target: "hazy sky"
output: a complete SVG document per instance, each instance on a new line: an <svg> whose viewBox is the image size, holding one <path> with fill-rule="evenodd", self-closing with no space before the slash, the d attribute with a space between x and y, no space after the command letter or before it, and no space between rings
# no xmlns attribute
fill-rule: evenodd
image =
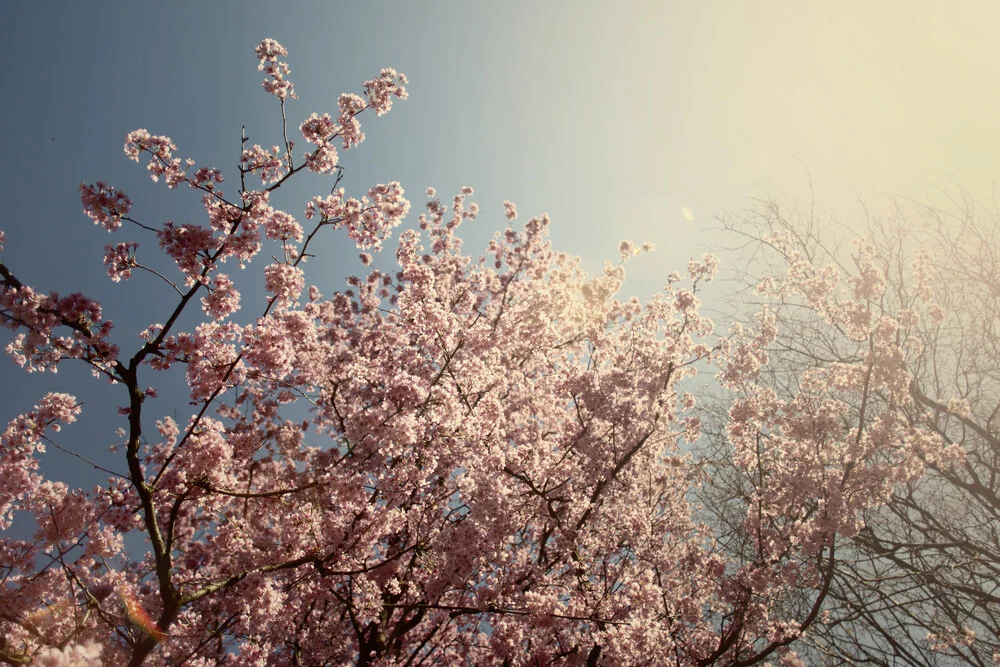
<svg viewBox="0 0 1000 667"><path fill-rule="evenodd" d="M654 241L659 250L630 264L630 288L644 296L662 284L665 274L720 241L709 229L716 214L749 206L764 190L788 201L807 196L808 169L820 203L848 219L856 210L854 198L951 178L981 196L994 175L1000 150L1000 42L995 35L1000 9L996 3L866 2L396 2L7 2L0 4L0 115L6 159L2 168L4 261L23 280L43 290L82 291L103 301L124 348L133 347L140 326L163 319L164 288L145 277L115 286L103 275L102 247L112 239L82 215L76 186L101 179L121 187L136 200L134 215L149 222L198 221L199 203L191 191L168 191L122 154L123 136L136 127L173 137L181 155L234 176L242 124L254 143L278 143L280 118L276 101L262 91L251 48L266 36L285 44L300 100L288 104L292 128L311 112L335 111L339 92L360 92L361 82L390 65L410 77L410 97L382 119L362 118L367 142L344 157L348 192L359 193L376 183L399 179L419 209L427 185L446 196L470 184L484 213L469 231L471 251L504 224L501 202L511 198L525 217L547 211L552 217L554 244L597 267L604 258L616 259L618 240ZM62 368L58 376L28 376L5 361L0 366L0 421L28 409L48 389L75 392L85 401L82 425L64 431L65 444L100 458L117 425L115 389L90 380L85 369ZM330 236L308 277L328 293L359 268L346 238ZM277 205L300 217L306 199L330 189L325 179L307 177L276 199ZM79 464L54 452L47 469L64 473ZM161 399L148 414L167 414L186 407ZM694 212L693 222L682 217L682 206Z"/></svg>

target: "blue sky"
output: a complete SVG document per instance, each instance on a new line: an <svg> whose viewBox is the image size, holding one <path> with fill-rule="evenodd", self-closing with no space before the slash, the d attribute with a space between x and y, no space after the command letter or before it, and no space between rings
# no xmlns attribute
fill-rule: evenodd
<svg viewBox="0 0 1000 667"><path fill-rule="evenodd" d="M504 225L502 200L514 200L523 216L551 214L555 247L582 256L590 269L616 257L620 239L656 242L657 251L630 264L628 289L646 297L691 256L728 243L712 229L714 216L750 206L764 191L790 202L808 197L807 168L819 202L845 219L857 212L856 198L953 178L976 194L988 193L1000 154L1000 48L993 34L1000 11L993 3L962 3L960 11L938 3L578 2L336 2L4 3L0 6L0 93L5 161L2 168L4 261L24 281L42 290L81 291L102 301L126 350L142 325L162 319L167 290L146 276L115 285L105 277L100 257L110 236L83 217L76 187L103 178L135 199L134 216L149 222L200 222L197 196L150 182L143 168L126 160L121 148L125 133L139 127L174 138L179 154L234 177L242 124L255 143L278 144L280 117L276 100L262 91L251 48L266 36L285 44L299 98L288 105L290 128L312 112L335 112L338 93L354 91L386 65L408 75L410 98L383 118L362 118L368 141L344 157L347 191L359 194L375 183L399 180L419 210L427 185L447 196L471 184L484 214L467 232L471 252ZM86 403L80 424L65 430L60 443L103 461L117 424L117 390L90 379L87 370L64 365L58 375L28 376L6 361L0 363L0 418L4 423L50 390L75 392ZM360 269L346 237L329 236L308 276L327 294ZM309 177L282 193L275 204L300 217L307 198L330 190L328 180ZM102 479L56 451L46 461L46 470L73 483L92 484ZM169 392L148 414L184 413L185 405L169 402ZM146 241L139 258L156 256L155 244ZM682 206L694 211L693 222L681 215Z"/></svg>

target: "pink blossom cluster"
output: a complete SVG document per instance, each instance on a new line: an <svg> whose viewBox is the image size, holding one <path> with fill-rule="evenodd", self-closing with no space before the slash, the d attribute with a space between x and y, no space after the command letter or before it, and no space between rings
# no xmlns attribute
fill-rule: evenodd
<svg viewBox="0 0 1000 667"><path fill-rule="evenodd" d="M719 263L718 258L711 254L705 254L698 260L690 260L687 267L688 275L696 282L701 281L708 282L712 281L718 271Z"/></svg>
<svg viewBox="0 0 1000 667"><path fill-rule="evenodd" d="M293 240L297 242L301 242L303 238L303 229L293 216L283 211L276 211L272 209L265 217L263 223L266 237L270 239L286 241Z"/></svg>
<svg viewBox="0 0 1000 667"><path fill-rule="evenodd" d="M799 391L785 399L755 381L768 361L767 347L777 338L774 313L764 310L756 333L736 328L724 348L726 358L722 381L746 394L732 405L727 436L736 448L737 462L742 468L766 471L776 483L753 493L747 522L759 534L757 548L777 553L787 550L789 543L817 552L833 547L835 535L853 536L862 526L861 511L886 502L894 485L909 483L923 475L926 466L949 466L963 459L962 448L945 444L939 434L915 425L898 407L912 405L909 356L920 349L909 338L920 319L916 311L904 307L893 313L884 307L887 277L870 244L859 243L854 257L855 271L846 277L844 291L833 266L819 267L799 252L792 239L776 235L767 240L786 257L787 274L765 278L760 293L780 299L779 303L803 303L821 320L835 325L857 349L858 361L819 363L797 377ZM961 417L966 406L953 398L947 410ZM765 519L771 528L762 532L758 528ZM850 415L859 404L861 417Z"/></svg>
<svg viewBox="0 0 1000 667"><path fill-rule="evenodd" d="M632 241L628 240L624 240L620 242L618 249L620 256L624 260L634 254L638 254L638 249Z"/></svg>
<svg viewBox="0 0 1000 667"><path fill-rule="evenodd" d="M325 114L321 117L313 112L300 126L300 130L307 142L317 145L327 144L337 131L337 127L330 118L329 114Z"/></svg>
<svg viewBox="0 0 1000 667"><path fill-rule="evenodd" d="M185 276L185 283L190 284L207 281L207 272L214 268L213 256L219 245L211 230L201 226L192 224L175 225L172 221L167 221L157 233L159 244L166 254L175 260L179 269Z"/></svg>
<svg viewBox="0 0 1000 667"><path fill-rule="evenodd" d="M307 206L305 215L308 220L318 215L323 224L330 224L338 228L345 228L349 236L359 248L379 250L383 241L388 237L392 229L399 225L409 210L410 204L403 196L404 192L398 181L372 187L366 196L359 200L354 198L345 198L345 190L341 189L324 198L315 197Z"/></svg>
<svg viewBox="0 0 1000 667"><path fill-rule="evenodd" d="M329 114L325 114L321 117L314 113L301 124L300 128L305 140L317 146L313 151L306 154L305 158L306 164L310 170L319 173L334 173L338 165L338 156L336 150L330 141L337 134L337 127L330 118Z"/></svg>
<svg viewBox="0 0 1000 667"><path fill-rule="evenodd" d="M268 377L280 379L294 376L296 371L295 364L298 356L296 349L306 345L318 345L309 317L300 311L282 309L272 317L260 320L253 326L244 329L245 352L244 358L250 366Z"/></svg>
<svg viewBox="0 0 1000 667"><path fill-rule="evenodd" d="M210 191L214 190L216 185L223 182L224 178L221 172L214 168L204 167L198 169L190 180L191 187Z"/></svg>
<svg viewBox="0 0 1000 667"><path fill-rule="evenodd" d="M509 201L504 201L503 204L505 211L505 217L509 220L515 220L518 215L517 211L516 206L513 202Z"/></svg>
<svg viewBox="0 0 1000 667"><path fill-rule="evenodd" d="M54 372L59 361L64 358L80 358L102 365L117 356L117 348L107 341L113 326L111 322L102 320L102 310L99 304L78 293L63 297L54 292L45 297L13 278L0 273L4 280L0 285L0 321L5 327L19 332L5 349L16 363L28 371L50 370Z"/></svg>
<svg viewBox="0 0 1000 667"><path fill-rule="evenodd" d="M224 261L231 257L236 258L242 267L251 261L262 248L259 227L275 210L269 205L269 192L265 191L247 191L242 194L242 207L208 194L204 195L202 202L208 216L210 225L215 232L214 240L218 247L208 255L213 259Z"/></svg>
<svg viewBox="0 0 1000 667"><path fill-rule="evenodd" d="M155 183L161 176L169 188L176 188L179 183L186 181L186 172L182 165L180 158L173 157L172 151L178 148L167 136L154 136L144 129L137 129L127 135L124 148L126 155L131 159L138 162L141 153L146 152L150 154L150 159L147 166L151 178ZM186 162L187 166L194 164L190 161Z"/></svg>
<svg viewBox="0 0 1000 667"><path fill-rule="evenodd" d="M171 361L180 360L186 361L186 377L192 402L204 401L226 390L245 379L246 369L240 358L240 345L244 329L233 322L205 322L198 326L192 334L181 334L164 341L165 358L160 361L160 368Z"/></svg>
<svg viewBox="0 0 1000 667"><path fill-rule="evenodd" d="M368 103L375 111L380 117L392 109L393 97L405 100L408 96L405 86L408 82L406 76L391 68L383 68L377 78L364 82L364 88Z"/></svg>
<svg viewBox="0 0 1000 667"><path fill-rule="evenodd" d="M278 56L287 56L288 52L281 44L272 39L265 39L254 49L259 62L257 71L264 71L270 78L265 80L262 84L266 92L276 96L283 101L288 98L296 98L293 83L285 78L291 72L288 63L278 60Z"/></svg>
<svg viewBox="0 0 1000 667"><path fill-rule="evenodd" d="M274 146L269 152L255 143L250 149L244 149L241 158L241 167L244 171L258 175L264 184L277 182L284 176L286 172L284 163L280 156L280 147Z"/></svg>
<svg viewBox="0 0 1000 667"><path fill-rule="evenodd" d="M295 301L305 287L305 281L303 271L297 267L286 264L272 264L264 268L265 286L266 290L272 294L278 304L289 305Z"/></svg>
<svg viewBox="0 0 1000 667"><path fill-rule="evenodd" d="M215 319L222 319L235 312L240 308L240 293L235 289L234 284L228 275L221 273L216 273L213 278L209 294L201 299L204 312Z"/></svg>
<svg viewBox="0 0 1000 667"><path fill-rule="evenodd" d="M950 398L947 407L949 413L961 418L968 418L971 414L971 408L968 400L963 398Z"/></svg>
<svg viewBox="0 0 1000 667"><path fill-rule="evenodd" d="M962 627L953 632L927 633L925 638L933 651L944 652L950 651L956 648L962 648L970 646L974 641L976 637L975 631L967 627Z"/></svg>
<svg viewBox="0 0 1000 667"><path fill-rule="evenodd" d="M167 481L170 486L183 490L188 489L196 482L203 483L226 484L229 480L226 471L232 455L232 444L225 436L225 427L218 419L204 418L196 421L192 418L185 430L191 433L189 445L179 450ZM167 428L177 425L167 422Z"/></svg>
<svg viewBox="0 0 1000 667"><path fill-rule="evenodd" d="M28 499L35 491L42 479L37 475L38 463L35 455L46 451L42 440L47 429L58 433L62 423L68 424L73 423L80 412L79 404L73 396L60 393L50 393L45 395L33 410L19 416L11 422L0 436L0 529L5 530L10 527L13 513L18 508L18 504Z"/></svg>
<svg viewBox="0 0 1000 667"><path fill-rule="evenodd" d="M135 242L123 242L116 244L109 244L105 246L104 262L107 274L112 281L116 282L130 278L132 269L136 267L135 252L139 244Z"/></svg>
<svg viewBox="0 0 1000 667"><path fill-rule="evenodd" d="M109 231L114 231L121 227L121 218L127 215L131 208L132 202L130 198L120 191L98 180L97 185L80 184L79 189L84 209L84 213L93 220L95 224L101 224Z"/></svg>
<svg viewBox="0 0 1000 667"><path fill-rule="evenodd" d="M857 243L858 253L855 259L858 270L857 274L849 278L848 282L853 292L854 300L876 299L882 295L886 287L886 279L884 272L875 255L875 248L871 243Z"/></svg>
<svg viewBox="0 0 1000 667"><path fill-rule="evenodd" d="M338 118L338 132L343 142L343 149L347 150L364 142L365 136L360 128L360 124L356 117L360 113L367 108L367 103L359 96L355 94L342 94L338 99L338 107L340 112Z"/></svg>

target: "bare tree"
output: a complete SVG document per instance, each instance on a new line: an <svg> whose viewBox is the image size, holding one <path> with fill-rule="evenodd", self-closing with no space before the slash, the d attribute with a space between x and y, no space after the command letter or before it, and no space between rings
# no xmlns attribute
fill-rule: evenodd
<svg viewBox="0 0 1000 667"><path fill-rule="evenodd" d="M893 322L906 354L900 361L910 375L909 398L898 410L913 427L929 427L963 456L945 460L925 456L926 477L893 490L890 504L866 513L864 527L838 547L839 560L821 623L814 625L805 639L815 663L893 665L993 665L1000 657L1000 245L1000 212L953 188L932 191L918 199L897 196L881 212L864 206L861 225L852 228L811 207L804 213L787 212L772 200L760 200L753 210L721 219L737 243L740 260L733 279L741 288L733 308L756 313L758 288L771 289L794 271L800 281L814 279L839 284L826 295L831 308L837 308L838 290L847 291L868 257L886 284L876 306L862 316ZM760 380L784 396L796 392L809 370L838 363L857 364L864 359L868 342L826 317L800 293L771 299L779 335L767 351L772 360ZM730 550L743 549L736 528L743 519L748 488L753 484L728 463L725 431L707 427L703 453L717 483L712 491L713 520L728 528ZM879 392L841 397L852 408L842 419L865 421L865 406L893 400Z"/></svg>

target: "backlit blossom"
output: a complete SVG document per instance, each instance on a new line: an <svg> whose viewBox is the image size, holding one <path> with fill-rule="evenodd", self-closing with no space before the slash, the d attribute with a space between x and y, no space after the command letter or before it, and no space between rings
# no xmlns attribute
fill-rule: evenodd
<svg viewBox="0 0 1000 667"><path fill-rule="evenodd" d="M91 641L81 644L71 644L61 649L52 647L43 649L36 657L32 667L101 667L102 663L101 657L102 645Z"/></svg>
<svg viewBox="0 0 1000 667"><path fill-rule="evenodd" d="M345 198L343 188L324 198L315 197L307 206L305 218L310 219L317 215L339 227L344 227L350 237L360 249L380 249L383 240L387 238L393 228L399 225L409 210L410 204L403 196L403 190L397 181L375 186L369 190L368 196L361 199Z"/></svg>
<svg viewBox="0 0 1000 667"><path fill-rule="evenodd" d="M972 412L968 400L960 398L950 398L948 404L948 412L960 418L968 418Z"/></svg>
<svg viewBox="0 0 1000 667"><path fill-rule="evenodd" d="M312 172L330 174L335 172L339 163L339 158L336 150L330 143L323 143L317 147L314 151L306 154L304 158L307 166Z"/></svg>
<svg viewBox="0 0 1000 667"><path fill-rule="evenodd" d="M344 150L348 150L364 141L365 136L360 128L360 124L356 117L360 113L368 106L365 100L356 94L342 94L338 99L338 105L340 112L337 121L339 125L338 131L343 143Z"/></svg>
<svg viewBox="0 0 1000 667"><path fill-rule="evenodd" d="M305 286L304 276L301 269L285 264L272 264L264 268L265 284L267 291L273 294L279 304L290 304L298 298Z"/></svg>
<svg viewBox="0 0 1000 667"><path fill-rule="evenodd" d="M240 294L234 287L232 281L227 274L217 273L213 278L211 289L208 295L201 299L203 309L207 314L216 319L221 319L240 309Z"/></svg>
<svg viewBox="0 0 1000 667"><path fill-rule="evenodd" d="M290 97L296 98L293 83L285 78L291 72L287 63L278 60L278 56L287 56L288 52L282 45L273 39L267 38L257 45L254 50L259 62L257 71L263 71L271 78L263 80L263 86L267 92L276 96L283 100Z"/></svg>
<svg viewBox="0 0 1000 667"><path fill-rule="evenodd" d="M393 98L407 99L408 95L404 85L408 83L407 77L391 68L383 68L377 78L364 82L365 93L369 104L375 111L378 116L382 116L392 108Z"/></svg>
<svg viewBox="0 0 1000 667"><path fill-rule="evenodd" d="M337 127L331 119L329 114L318 115L314 112L300 125L300 129L306 141L318 145L322 145L328 143L329 139L335 134Z"/></svg>
<svg viewBox="0 0 1000 667"><path fill-rule="evenodd" d="M241 169L256 174L264 184L279 181L285 174L285 165L280 156L280 149L275 145L269 152L255 143L251 148L244 149L241 158Z"/></svg>
<svg viewBox="0 0 1000 667"><path fill-rule="evenodd" d="M273 211L266 218L264 222L264 227L267 238L278 240L283 240L292 239L298 242L302 240L303 236L303 231L301 225L297 222L293 216L283 211Z"/></svg>
<svg viewBox="0 0 1000 667"><path fill-rule="evenodd" d="M719 264L718 258L711 254L703 254L700 260L691 260L688 264L688 273L691 278L695 280L701 280L709 283L715 276L718 270Z"/></svg>

